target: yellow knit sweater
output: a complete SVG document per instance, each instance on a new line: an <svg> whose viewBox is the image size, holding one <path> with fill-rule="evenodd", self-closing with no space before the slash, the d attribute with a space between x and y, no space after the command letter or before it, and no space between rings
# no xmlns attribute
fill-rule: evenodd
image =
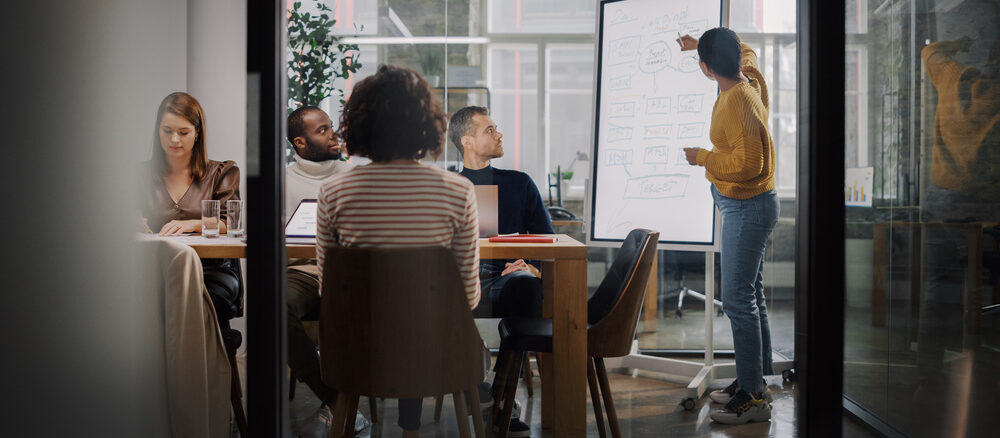
<svg viewBox="0 0 1000 438"><path fill-rule="evenodd" d="M710 132L710 139L713 145L713 150L700 150L696 162L706 168L706 176L724 196L736 199L747 199L774 189L775 153L773 143L767 125L769 107L766 83L758 68L756 55L748 45L742 43L741 70L751 82L739 84L719 94L713 110Z"/></svg>
<svg viewBox="0 0 1000 438"><path fill-rule="evenodd" d="M994 196L1000 188L1000 98L1000 83L994 78L985 76L979 69L961 64L953 59L956 49L953 43L935 42L922 49L922 57L929 77L938 92L938 100L935 114L934 135L931 170L931 180L940 187L982 196Z"/></svg>

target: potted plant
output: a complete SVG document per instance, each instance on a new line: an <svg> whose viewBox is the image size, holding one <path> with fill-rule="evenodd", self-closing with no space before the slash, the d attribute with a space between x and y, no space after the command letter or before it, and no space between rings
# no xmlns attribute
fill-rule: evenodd
<svg viewBox="0 0 1000 438"><path fill-rule="evenodd" d="M558 168L554 171L550 172L551 177L549 181L551 186L552 178L555 178L559 185L561 190L562 196L566 196L569 191L569 182L572 178L574 174L573 170L562 171Z"/></svg>
<svg viewBox="0 0 1000 438"><path fill-rule="evenodd" d="M315 8L320 12L316 15L302 9L302 2L296 1L288 12L288 44L289 48L288 71L288 107L289 113L299 106L306 105L318 106L324 99L336 95L340 104L344 104L344 90L335 86L334 81L338 78L346 79L361 68L359 48L356 44L341 44L341 38L331 32L336 21L330 17L331 9L326 5L315 0ZM292 145L287 143L289 162L292 158Z"/></svg>
<svg viewBox="0 0 1000 438"><path fill-rule="evenodd" d="M554 171L550 173L553 176L559 176L561 181L567 181L571 180L574 174L575 173L571 170L567 170L569 171L562 171L561 174L557 171Z"/></svg>
<svg viewBox="0 0 1000 438"><path fill-rule="evenodd" d="M420 45L417 49L419 57L419 61L424 78L428 83L430 87L440 87L442 68L444 62L444 54L443 49L437 47L425 45Z"/></svg>

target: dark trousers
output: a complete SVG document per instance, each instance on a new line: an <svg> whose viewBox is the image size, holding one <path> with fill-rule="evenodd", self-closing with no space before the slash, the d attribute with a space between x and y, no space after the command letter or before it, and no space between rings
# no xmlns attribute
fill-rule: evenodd
<svg viewBox="0 0 1000 438"><path fill-rule="evenodd" d="M542 280L525 271L517 271L501 277L498 273L481 273L481 279L484 293L490 301L492 308L492 316L500 318L509 317L517 317L536 318L541 316L543 295Z"/></svg>
<svg viewBox="0 0 1000 438"><path fill-rule="evenodd" d="M403 429L409 431L419 430L421 423L420 416L421 418L423 398L414 398L412 399L399 399L398 401L399 413L398 426Z"/></svg>
<svg viewBox="0 0 1000 438"><path fill-rule="evenodd" d="M337 392L323 384L321 379L319 358L315 344L308 336L303 325L303 321L318 321L320 302L318 277L296 269L287 269L286 298L287 313L286 322L288 358L288 364L295 376L301 381L305 382L321 401L328 406L333 407L336 400Z"/></svg>
<svg viewBox="0 0 1000 438"><path fill-rule="evenodd" d="M498 272L490 272L485 269L481 269L481 281L492 306L492 316L501 318L510 317L539 318L542 313L543 289L542 280L525 271L517 271L501 277ZM503 365L503 351L501 351L494 366L494 371L499 371ZM496 374L493 384L493 390L502 382L498 380L501 376Z"/></svg>

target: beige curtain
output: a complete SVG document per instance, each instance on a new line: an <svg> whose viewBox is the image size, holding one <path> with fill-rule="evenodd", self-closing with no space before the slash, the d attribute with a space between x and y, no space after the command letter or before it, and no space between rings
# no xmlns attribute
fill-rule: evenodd
<svg viewBox="0 0 1000 438"><path fill-rule="evenodd" d="M156 239L142 243L157 265L148 272L158 274L157 282L162 299L163 333L167 403L172 437L223 437L229 435L231 372L212 303L204 286L202 265L195 251L187 245L165 239Z"/></svg>

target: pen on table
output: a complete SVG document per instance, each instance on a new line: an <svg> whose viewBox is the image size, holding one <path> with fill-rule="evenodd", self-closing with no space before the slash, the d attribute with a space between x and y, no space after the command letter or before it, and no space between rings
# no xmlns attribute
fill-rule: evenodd
<svg viewBox="0 0 1000 438"><path fill-rule="evenodd" d="M516 236L520 234L519 232L514 232L516 233L504 234L498 234L497 237L505 237Z"/></svg>

